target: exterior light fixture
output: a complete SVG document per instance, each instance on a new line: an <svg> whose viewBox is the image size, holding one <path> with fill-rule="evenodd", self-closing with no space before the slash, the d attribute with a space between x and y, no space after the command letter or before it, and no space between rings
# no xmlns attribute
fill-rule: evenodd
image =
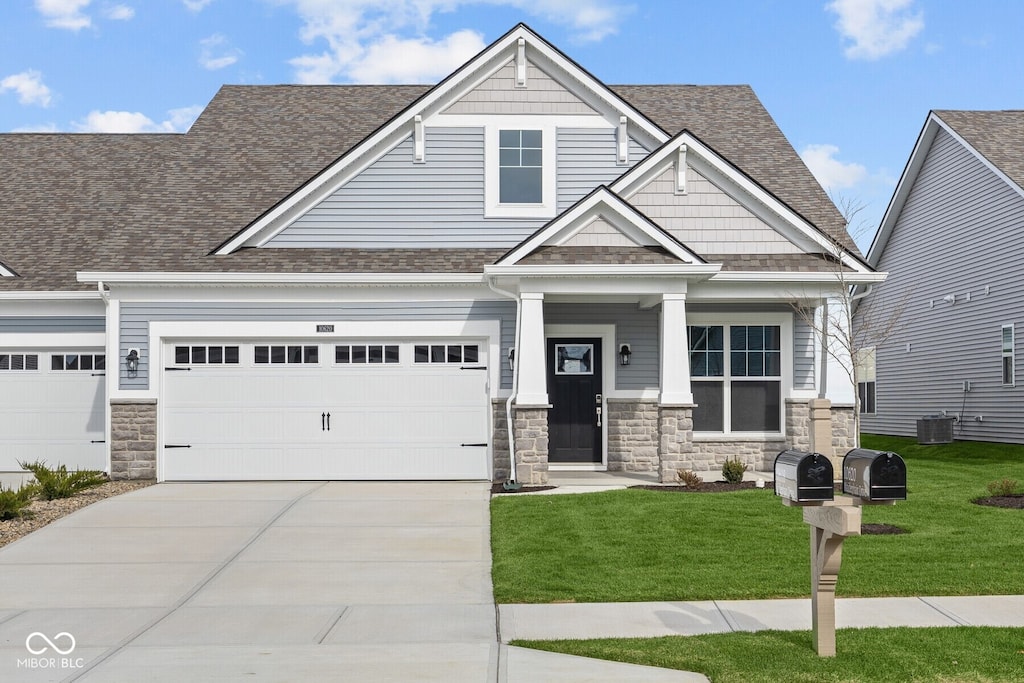
<svg viewBox="0 0 1024 683"><path fill-rule="evenodd" d="M139 363L139 350L135 348L131 348L126 357L126 368L128 372L137 372Z"/></svg>
<svg viewBox="0 0 1024 683"><path fill-rule="evenodd" d="M630 359L632 354L630 344L621 344L619 351L619 359L620 365L624 366L628 366L630 363Z"/></svg>
<svg viewBox="0 0 1024 683"><path fill-rule="evenodd" d="M507 360L508 358L508 364L510 372L514 371L515 361L515 347L510 347L508 351Z"/></svg>

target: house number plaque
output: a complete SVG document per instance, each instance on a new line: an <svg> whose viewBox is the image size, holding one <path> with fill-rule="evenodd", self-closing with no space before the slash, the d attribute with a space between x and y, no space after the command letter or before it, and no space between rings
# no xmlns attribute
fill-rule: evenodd
<svg viewBox="0 0 1024 683"><path fill-rule="evenodd" d="M333 333L335 325L331 324L318 324L316 327L316 333Z"/></svg>

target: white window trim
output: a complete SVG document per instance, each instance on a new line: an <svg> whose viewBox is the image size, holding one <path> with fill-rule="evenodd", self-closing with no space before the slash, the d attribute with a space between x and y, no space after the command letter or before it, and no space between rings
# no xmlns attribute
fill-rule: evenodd
<svg viewBox="0 0 1024 683"><path fill-rule="evenodd" d="M557 171L556 167L557 153L557 128L554 123L547 121L536 121L526 117L522 119L498 119L485 125L485 201L484 214L486 218L555 218L557 205ZM538 204L504 204L500 202L499 134L501 130L539 130L542 134L542 201Z"/></svg>
<svg viewBox="0 0 1024 683"><path fill-rule="evenodd" d="M791 315L781 314L713 314L690 313L687 317L687 326L720 325L727 328L732 325L775 325L780 327L781 366L780 387L780 430L776 432L755 432L724 430L720 432L712 431L694 431L694 441L714 441L724 439L753 441L784 438L786 434L786 409L787 399L791 397L793 381L793 323ZM723 416L724 426L731 425L731 403L727 392L723 398ZM725 367L726 372L721 379L728 393L728 383L733 380L728 373L728 335L726 330ZM691 385L703 380L691 376ZM688 347L684 352L689 354Z"/></svg>
<svg viewBox="0 0 1024 683"><path fill-rule="evenodd" d="M1002 324L1001 331L1000 344L1001 348L1000 373L1001 385L1005 387L1015 387L1016 383L1016 370L1015 349L1016 341L1014 324ZM1009 383L1005 382L1005 378L1003 375L1003 366L1006 358L1010 358L1010 373L1011 375ZM1006 330L1010 330L1010 348L1008 351L1002 347L1002 338Z"/></svg>

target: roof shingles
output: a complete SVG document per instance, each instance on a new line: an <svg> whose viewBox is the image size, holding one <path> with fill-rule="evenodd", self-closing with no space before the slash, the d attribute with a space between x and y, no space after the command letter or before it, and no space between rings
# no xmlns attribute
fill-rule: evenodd
<svg viewBox="0 0 1024 683"><path fill-rule="evenodd" d="M262 215L427 91L427 86L223 86L187 134L139 135L49 134L0 134L0 259L20 276L0 278L0 290L77 290L92 287L75 281L78 271L262 272L477 272L501 256L501 250L397 250L245 249L229 256L210 256L211 251ZM615 91L671 134L687 128L823 231L848 242L842 219L748 86L614 86Z"/></svg>

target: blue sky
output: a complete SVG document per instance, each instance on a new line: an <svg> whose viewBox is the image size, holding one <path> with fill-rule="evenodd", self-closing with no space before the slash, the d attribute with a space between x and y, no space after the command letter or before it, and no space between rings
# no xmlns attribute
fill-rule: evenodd
<svg viewBox="0 0 1024 683"><path fill-rule="evenodd" d="M1024 3L1007 0L738 0L730 2L583 0L5 0L0 7L0 132L184 132L222 84L435 82L522 20L606 83L750 84L818 179L839 201L863 206L850 228L866 251L929 109L1024 109L1021 95L1024 49L1019 33L1024 23Z"/></svg>

